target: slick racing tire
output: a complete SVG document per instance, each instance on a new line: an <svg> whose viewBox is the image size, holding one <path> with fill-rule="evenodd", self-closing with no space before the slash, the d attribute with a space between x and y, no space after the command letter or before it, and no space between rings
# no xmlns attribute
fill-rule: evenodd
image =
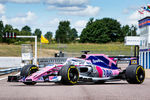
<svg viewBox="0 0 150 100"><path fill-rule="evenodd" d="M24 78L25 78L33 73L34 73L40 69L35 65L25 65L21 70L20 76ZM24 84L29 85L35 85L37 83L35 82L23 82Z"/></svg>
<svg viewBox="0 0 150 100"><path fill-rule="evenodd" d="M77 66L71 65L64 65L61 69L59 73L62 77L61 82L62 84L69 85L73 85L77 83L79 78L79 72L77 68L75 67Z"/></svg>
<svg viewBox="0 0 150 100"><path fill-rule="evenodd" d="M142 66L140 65L129 65L126 69L125 75L126 77L127 82L131 84L139 84L143 83L143 82L145 78L145 72Z"/></svg>

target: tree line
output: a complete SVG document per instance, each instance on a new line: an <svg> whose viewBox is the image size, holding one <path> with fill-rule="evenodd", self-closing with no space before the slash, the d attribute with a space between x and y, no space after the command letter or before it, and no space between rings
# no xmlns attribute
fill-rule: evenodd
<svg viewBox="0 0 150 100"><path fill-rule="evenodd" d="M59 24L58 28L55 33L54 39L52 39L53 35L54 34L50 31L49 31L44 35L49 41L53 41L59 43L65 43L76 42L78 39L78 42L85 43L99 43L118 42L123 42L125 36L135 36L137 35L136 31L137 29L136 27L132 25L133 26L126 25L122 26L117 20L111 18L107 18L99 19L90 18L85 27L82 31L80 36L78 36L78 33L76 29L75 28L71 28L70 23L70 21L60 21ZM16 35L24 35L28 36L31 35L35 35L38 37L38 41L40 41L40 39L42 32L39 28L35 29L35 30L32 34L31 28L28 26L27 25L21 28L21 30L11 27L13 26L8 24L4 25L2 20L1 22L0 20L0 42L9 43L7 44L14 43L23 41L33 41L30 39L13 39L3 38L3 35L7 33L16 33Z"/></svg>
<svg viewBox="0 0 150 100"><path fill-rule="evenodd" d="M100 43L117 42L124 42L124 37L127 36L135 36L137 35L136 31L137 29L136 27L132 25L131 28L129 25L121 26L121 24L116 20L111 18L107 18L99 19L94 20L94 18L90 18L90 20L88 22L86 26L83 30L80 37L80 42L85 43Z"/></svg>
<svg viewBox="0 0 150 100"><path fill-rule="evenodd" d="M12 25L8 24L4 25L2 20L1 22L0 20L0 42L2 43L6 43L11 44L9 43L14 43L18 44L19 42L19 44L23 43L27 41L34 41L32 39L28 39L20 38L22 39L16 38L10 38L12 39L8 38L4 38L3 36L7 34L5 33L16 33L16 35L20 36L24 35L25 36L29 36L36 35L38 39L39 42L41 37L42 31L38 28L37 27L33 33L32 32L32 31L29 25L28 27L27 25L21 28L21 30L17 29L18 28L13 28ZM52 32L48 31L45 35L46 38L50 41L52 38Z"/></svg>

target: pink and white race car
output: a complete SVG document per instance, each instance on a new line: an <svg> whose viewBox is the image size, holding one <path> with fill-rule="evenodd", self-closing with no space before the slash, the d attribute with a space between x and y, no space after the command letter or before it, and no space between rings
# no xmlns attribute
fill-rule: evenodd
<svg viewBox="0 0 150 100"><path fill-rule="evenodd" d="M103 83L107 81L114 81L123 80L127 80L128 83L135 84L140 84L144 81L145 77L145 72L142 66L138 64L138 57L109 57L103 54L85 54L80 57L76 58L69 58L62 64L54 64L48 65L43 68L40 68L35 65L26 65L21 69L20 76L8 76L8 82L22 82L27 85L33 85L39 82L54 82L58 83L74 85L75 84L78 82L88 82ZM121 70L121 69L117 67L117 62L121 60L130 61L129 65L128 66L125 70Z"/></svg>

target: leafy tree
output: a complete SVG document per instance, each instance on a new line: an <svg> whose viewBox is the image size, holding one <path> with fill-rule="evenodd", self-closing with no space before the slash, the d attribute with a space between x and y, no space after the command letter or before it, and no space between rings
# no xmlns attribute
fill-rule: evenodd
<svg viewBox="0 0 150 100"><path fill-rule="evenodd" d="M119 41L119 37L121 36L121 24L115 20L111 18L105 18L98 20L98 19L94 21L90 19L86 26L83 30L80 37L80 42L85 43L87 42L92 43L103 43L112 42L110 41L114 42Z"/></svg>
<svg viewBox="0 0 150 100"><path fill-rule="evenodd" d="M14 30L13 28L13 32L17 34L18 35L20 35L20 33L19 29L15 28Z"/></svg>
<svg viewBox="0 0 150 100"><path fill-rule="evenodd" d="M71 28L70 27L70 22L68 21L60 21L59 24L58 29L56 31L56 36L55 37L57 42L65 43L69 42L69 38L68 37L70 33Z"/></svg>
<svg viewBox="0 0 150 100"><path fill-rule="evenodd" d="M130 32L131 31L129 35L127 36L137 36L136 30L137 30L136 26L132 25L130 28Z"/></svg>
<svg viewBox="0 0 150 100"><path fill-rule="evenodd" d="M27 26L24 26L21 30L21 34L24 35L31 35L31 28L30 27L26 25Z"/></svg>
<svg viewBox="0 0 150 100"><path fill-rule="evenodd" d="M6 24L4 28L4 34L9 33L13 33L13 27L11 25L7 24ZM11 38L7 39L9 38L5 38L3 42L10 44L11 43L15 42L14 39L9 39Z"/></svg>
<svg viewBox="0 0 150 100"><path fill-rule="evenodd" d="M71 28L71 33L69 35L70 42L74 41L77 37L78 39L78 34L76 33L78 33L76 29L74 27L72 30Z"/></svg>
<svg viewBox="0 0 150 100"><path fill-rule="evenodd" d="M136 30L138 29L133 25L131 27L128 25L126 25L122 27L121 30L120 42L123 42L124 41L124 37L127 36L137 36Z"/></svg>
<svg viewBox="0 0 150 100"><path fill-rule="evenodd" d="M86 26L86 27L90 25L94 22L94 18L90 18Z"/></svg>
<svg viewBox="0 0 150 100"><path fill-rule="evenodd" d="M55 38L57 42L64 43L72 42L78 37L76 29L74 28L71 29L70 24L70 22L68 21L60 21L58 28L56 31L56 33Z"/></svg>
<svg viewBox="0 0 150 100"><path fill-rule="evenodd" d="M126 25L121 28L121 29L120 42L123 42L124 41L124 37L129 35L130 33L130 29L129 25Z"/></svg>
<svg viewBox="0 0 150 100"><path fill-rule="evenodd" d="M32 35L31 30L31 28L30 27L26 25L27 26L25 26L22 28L20 33L22 34L20 35L31 36ZM23 38L20 40L25 41L33 41L33 39L26 38L26 39Z"/></svg>
<svg viewBox="0 0 150 100"><path fill-rule="evenodd" d="M4 41L3 40L2 36L4 35L4 26L2 21L0 21L0 42Z"/></svg>
<svg viewBox="0 0 150 100"><path fill-rule="evenodd" d="M17 36L22 34L21 33L19 30L20 29L15 28L14 30L13 28L13 31ZM22 41L22 38L17 38L16 37L15 42Z"/></svg>
<svg viewBox="0 0 150 100"><path fill-rule="evenodd" d="M117 20L110 18L104 18L101 20L105 28L106 27L108 30L108 32L106 33L111 40L109 41L115 42L119 40L121 33L121 25Z"/></svg>
<svg viewBox="0 0 150 100"><path fill-rule="evenodd" d="M42 32L40 29L35 29L34 34L32 35L36 35L38 39L39 40L40 40Z"/></svg>
<svg viewBox="0 0 150 100"><path fill-rule="evenodd" d="M126 36L136 36L137 35L136 30L137 30L136 26L132 25L131 27L128 25L126 25L122 27L122 31L125 35Z"/></svg>
<svg viewBox="0 0 150 100"><path fill-rule="evenodd" d="M13 32L13 27L11 25L7 24L6 23L4 30L5 34L7 32L11 32L9 33Z"/></svg>
<svg viewBox="0 0 150 100"><path fill-rule="evenodd" d="M53 33L49 31L50 32L48 32L44 35L46 39L47 38L49 41L49 43L52 39L52 35Z"/></svg>
<svg viewBox="0 0 150 100"><path fill-rule="evenodd" d="M2 33L4 35L8 34L7 35L10 33L16 33L18 36L20 33L20 31L16 28L17 29L13 29L13 28L11 25L7 24L6 24L4 28L3 23L4 22L0 21L0 33ZM2 38L2 42L8 43L8 44L16 42L16 41L20 39L8 38Z"/></svg>

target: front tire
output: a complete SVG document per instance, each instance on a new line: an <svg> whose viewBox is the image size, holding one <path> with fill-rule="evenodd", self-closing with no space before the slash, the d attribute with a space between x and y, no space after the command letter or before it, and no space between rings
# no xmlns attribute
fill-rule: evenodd
<svg viewBox="0 0 150 100"><path fill-rule="evenodd" d="M129 65L126 69L125 75L126 77L127 82L131 84L139 84L143 83L143 82L145 78L145 72L142 66L140 65Z"/></svg>
<svg viewBox="0 0 150 100"><path fill-rule="evenodd" d="M69 85L73 85L77 83L79 78L79 72L77 68L75 67L77 66L71 65L65 65L61 68L60 72L59 72L62 77L61 82L62 84Z"/></svg>
<svg viewBox="0 0 150 100"><path fill-rule="evenodd" d="M30 75L39 70L39 68L35 65L25 65L21 70L20 76L24 78L25 78ZM24 84L29 85L35 85L37 83L35 82L23 82Z"/></svg>

